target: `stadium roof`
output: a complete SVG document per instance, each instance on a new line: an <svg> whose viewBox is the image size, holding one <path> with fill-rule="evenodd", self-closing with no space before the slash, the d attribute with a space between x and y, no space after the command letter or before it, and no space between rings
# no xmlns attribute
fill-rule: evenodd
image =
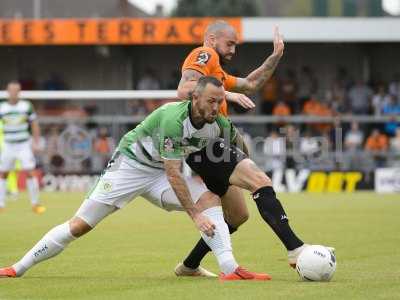
<svg viewBox="0 0 400 300"><path fill-rule="evenodd" d="M82 18L105 17L109 18L122 17L148 17L149 15L126 0L67 0L43 0L37 1L15 0L0 0L0 18L22 18L26 19L31 18Z"/></svg>

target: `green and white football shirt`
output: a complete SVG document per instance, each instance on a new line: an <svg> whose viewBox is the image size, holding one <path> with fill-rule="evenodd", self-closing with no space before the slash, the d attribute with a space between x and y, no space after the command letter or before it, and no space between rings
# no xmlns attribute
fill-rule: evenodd
<svg viewBox="0 0 400 300"><path fill-rule="evenodd" d="M6 101L0 103L0 117L3 123L4 141L10 143L15 143L24 142L28 140L31 136L30 131L30 122L36 119L36 115L30 102L25 100L20 100L15 104L13 105Z"/></svg>
<svg viewBox="0 0 400 300"><path fill-rule="evenodd" d="M236 139L236 130L231 123L226 117L219 115L214 123L210 124L206 123L202 128L196 129L191 122L190 118L191 102L189 101L167 103L153 112L134 129L127 133L121 140L118 147L119 151L129 157L145 165L157 168L163 168L163 159L172 159L179 160L184 157L205 147L211 139L222 137L228 139L232 142Z"/></svg>

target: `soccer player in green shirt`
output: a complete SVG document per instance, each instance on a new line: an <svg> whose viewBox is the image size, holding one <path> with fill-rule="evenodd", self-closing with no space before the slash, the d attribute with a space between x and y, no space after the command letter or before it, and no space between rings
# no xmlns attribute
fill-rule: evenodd
<svg viewBox="0 0 400 300"><path fill-rule="evenodd" d="M272 278L267 274L251 272L239 266L233 256L228 226L224 221L220 198L208 190L205 184L183 176L180 171L183 159L206 148L215 139L222 139L233 144L241 144L240 137L228 119L218 114L220 106L224 98L223 84L213 77L202 77L198 83L192 101L170 103L162 106L149 115L144 121L122 138L115 153L97 182L74 216L68 221L51 229L22 259L10 267L0 269L0 277L19 277L34 265L59 254L71 242L90 231L102 220L139 196L166 210L184 210L194 222L201 235L216 257L221 271L220 280L268 280Z"/></svg>

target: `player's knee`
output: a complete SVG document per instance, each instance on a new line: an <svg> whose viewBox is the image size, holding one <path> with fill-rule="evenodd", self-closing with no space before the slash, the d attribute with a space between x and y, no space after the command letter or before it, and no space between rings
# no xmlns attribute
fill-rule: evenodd
<svg viewBox="0 0 400 300"><path fill-rule="evenodd" d="M216 206L221 206L221 201L219 197L215 194L211 192L207 191L208 192L203 193L198 201L195 205L198 210L202 211L209 208Z"/></svg>
<svg viewBox="0 0 400 300"><path fill-rule="evenodd" d="M70 231L73 236L77 238L80 237L85 234L91 230L92 230L92 227L79 217L73 217L69 222Z"/></svg>
<svg viewBox="0 0 400 300"><path fill-rule="evenodd" d="M252 192L254 192L263 187L270 186L272 186L272 181L265 173L261 171L257 171L254 175L254 179L252 188Z"/></svg>

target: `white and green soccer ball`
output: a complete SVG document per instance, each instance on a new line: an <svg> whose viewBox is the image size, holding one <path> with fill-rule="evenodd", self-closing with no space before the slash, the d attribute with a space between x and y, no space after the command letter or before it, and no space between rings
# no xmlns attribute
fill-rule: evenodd
<svg viewBox="0 0 400 300"><path fill-rule="evenodd" d="M297 260L296 267L298 273L301 279L305 281L330 281L334 274L336 269L336 258L334 254L325 247L320 245L310 245L303 250L300 254Z"/></svg>

